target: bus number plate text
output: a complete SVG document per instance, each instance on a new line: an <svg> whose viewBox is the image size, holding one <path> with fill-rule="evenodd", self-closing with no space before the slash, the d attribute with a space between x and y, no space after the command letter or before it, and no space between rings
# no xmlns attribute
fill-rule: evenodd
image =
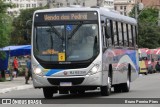
<svg viewBox="0 0 160 107"><path fill-rule="evenodd" d="M70 82L60 82L60 86L72 86L72 83Z"/></svg>

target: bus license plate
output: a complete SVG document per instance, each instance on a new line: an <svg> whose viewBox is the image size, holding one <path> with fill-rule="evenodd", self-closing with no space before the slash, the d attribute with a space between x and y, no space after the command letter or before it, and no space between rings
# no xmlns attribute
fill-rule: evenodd
<svg viewBox="0 0 160 107"><path fill-rule="evenodd" d="M70 82L60 82L60 86L72 86L72 83Z"/></svg>

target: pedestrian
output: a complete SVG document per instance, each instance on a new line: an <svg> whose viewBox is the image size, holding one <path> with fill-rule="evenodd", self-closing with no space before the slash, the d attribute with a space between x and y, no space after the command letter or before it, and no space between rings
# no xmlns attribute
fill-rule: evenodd
<svg viewBox="0 0 160 107"><path fill-rule="evenodd" d="M19 73L18 66L19 66L18 61L16 55L13 62L13 66L15 73L16 71L16 77L17 77Z"/></svg>
<svg viewBox="0 0 160 107"><path fill-rule="evenodd" d="M158 60L157 63L155 67L156 69L156 71L160 72L160 64Z"/></svg>
<svg viewBox="0 0 160 107"><path fill-rule="evenodd" d="M30 78L31 77L32 78L31 65L31 58L32 57L28 56L28 60L26 61L26 65L25 78L26 82L25 80L25 84L29 84L28 81Z"/></svg>

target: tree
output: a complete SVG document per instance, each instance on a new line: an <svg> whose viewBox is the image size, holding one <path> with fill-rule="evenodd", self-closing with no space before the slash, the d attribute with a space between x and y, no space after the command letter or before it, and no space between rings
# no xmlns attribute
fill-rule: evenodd
<svg viewBox="0 0 160 107"><path fill-rule="evenodd" d="M13 6L10 4L6 4L1 0L0 1L0 48L5 47L3 46L9 45L10 38L10 34L12 29L11 24L11 17L6 14L7 13L6 10L7 8ZM3 55L2 52L0 52L0 59Z"/></svg>
<svg viewBox="0 0 160 107"><path fill-rule="evenodd" d="M159 44L160 38L160 26L159 28L157 21L158 23L158 12L159 10L155 8L148 8L146 9L140 14L138 19L139 25L139 46L140 48L144 47L153 49L154 48L160 47L160 42Z"/></svg>
<svg viewBox="0 0 160 107"><path fill-rule="evenodd" d="M155 8L149 7L151 8L144 8L142 11L138 10L138 39L139 47L142 48L151 48L151 49L155 48L160 47L160 28L157 23L158 21L158 12L159 10ZM134 7L130 14L130 16L133 16L131 17L135 16L134 13L134 11L132 11L136 8Z"/></svg>
<svg viewBox="0 0 160 107"><path fill-rule="evenodd" d="M45 8L47 7L40 7L38 8L33 8L22 10L21 9L20 15L13 20L14 31L12 32L11 36L12 36L11 40L11 44L21 45L22 44L30 44L31 30L31 25L27 25L29 20L33 21L32 20L32 19L34 11L36 11L36 10ZM27 35L27 33L28 31L30 33L28 33L29 35ZM25 37L29 36L27 37L29 37L29 39Z"/></svg>
<svg viewBox="0 0 160 107"><path fill-rule="evenodd" d="M140 48L144 47L152 49L159 47L160 47L160 42L159 44L160 36L159 38L160 34L159 29L157 26L141 25L139 27L139 46Z"/></svg>

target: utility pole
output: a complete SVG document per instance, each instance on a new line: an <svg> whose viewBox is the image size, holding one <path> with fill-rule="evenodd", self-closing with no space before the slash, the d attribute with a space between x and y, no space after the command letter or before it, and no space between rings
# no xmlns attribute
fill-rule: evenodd
<svg viewBox="0 0 160 107"><path fill-rule="evenodd" d="M158 21L158 26L160 26L160 11L159 9Z"/></svg>
<svg viewBox="0 0 160 107"><path fill-rule="evenodd" d="M138 0L135 0L135 18L138 22L138 8L137 10L138 6Z"/></svg>

